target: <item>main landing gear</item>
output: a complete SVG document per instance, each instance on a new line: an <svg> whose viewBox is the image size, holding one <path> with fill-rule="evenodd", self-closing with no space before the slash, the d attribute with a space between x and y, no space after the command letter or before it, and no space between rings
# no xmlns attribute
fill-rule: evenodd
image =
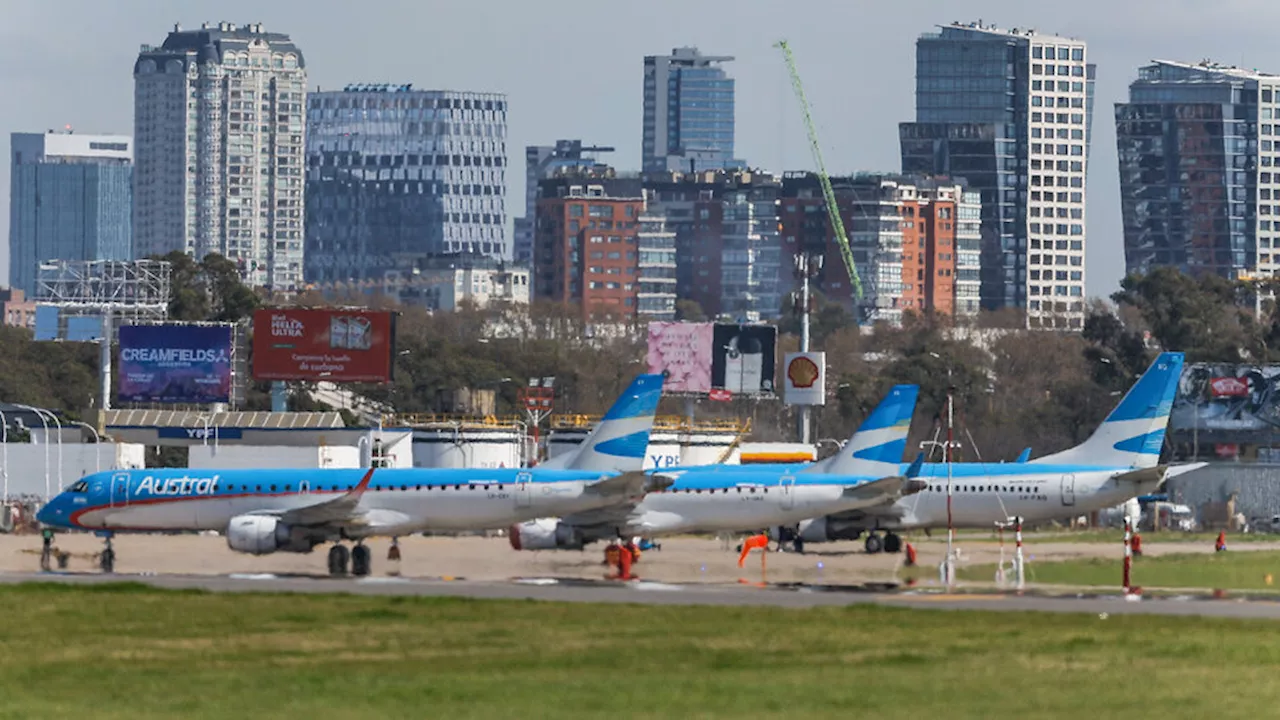
<svg viewBox="0 0 1280 720"><path fill-rule="evenodd" d="M867 554L877 554L881 552L896 553L900 552L902 547L901 538L897 534L887 531L882 539L876 532L869 532L866 537L864 544L865 550Z"/></svg>
<svg viewBox="0 0 1280 720"><path fill-rule="evenodd" d="M347 576L348 572L354 577L364 577L370 575L372 571L372 554L370 548L362 543L358 543L349 550L345 545L337 544L330 548L328 559L328 568L330 576L339 577Z"/></svg>

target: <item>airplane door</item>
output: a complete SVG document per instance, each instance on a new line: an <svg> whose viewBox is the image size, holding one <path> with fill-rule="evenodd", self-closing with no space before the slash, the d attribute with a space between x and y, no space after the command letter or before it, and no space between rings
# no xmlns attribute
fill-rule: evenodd
<svg viewBox="0 0 1280 720"><path fill-rule="evenodd" d="M129 475L126 473L116 473L112 475L110 493L110 503L112 507L122 507L128 505L129 483Z"/></svg>
<svg viewBox="0 0 1280 720"><path fill-rule="evenodd" d="M780 488L782 495L781 505L783 510L791 510L794 506L794 491L795 477L788 475L780 478Z"/></svg>
<svg viewBox="0 0 1280 720"><path fill-rule="evenodd" d="M532 477L530 473L525 472L517 473L516 480L516 487L515 491L517 508L526 508L531 506L531 483Z"/></svg>
<svg viewBox="0 0 1280 720"><path fill-rule="evenodd" d="M1063 506L1073 506L1075 503L1075 495L1074 490L1075 478L1073 474L1062 475L1061 482L1061 497Z"/></svg>

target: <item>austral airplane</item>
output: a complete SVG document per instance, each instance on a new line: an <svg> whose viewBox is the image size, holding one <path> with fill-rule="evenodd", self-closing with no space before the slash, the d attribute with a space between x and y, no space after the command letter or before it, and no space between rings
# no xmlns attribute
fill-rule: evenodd
<svg viewBox="0 0 1280 720"><path fill-rule="evenodd" d="M110 573L115 557L109 540L113 532L212 530L224 532L231 550L254 554L281 552L311 553L318 544L331 543L327 564L331 575L369 575L372 564L371 552L362 540L376 536L398 536L428 530L494 529L550 514L568 515L635 500L671 481L647 475L641 470L664 381L661 374L638 375L562 468L430 469L423 468L345 469L236 469L218 470L158 469L106 471L85 476L54 498L38 513L38 520L50 527L99 531L108 538L101 565ZM355 542L349 550L344 541Z"/></svg>
<svg viewBox="0 0 1280 720"><path fill-rule="evenodd" d="M895 386L866 419L838 455L808 466L762 465L751 468L721 465L649 471L654 477L671 479L669 487L646 495L633 504L617 504L555 518L546 517L512 526L508 539L515 550L580 549L588 542L623 536L652 536L693 531L742 531L789 524L821 514L886 508L922 489L925 483L912 479L919 470L922 459L904 471L899 468L918 394L918 386L903 385Z"/></svg>

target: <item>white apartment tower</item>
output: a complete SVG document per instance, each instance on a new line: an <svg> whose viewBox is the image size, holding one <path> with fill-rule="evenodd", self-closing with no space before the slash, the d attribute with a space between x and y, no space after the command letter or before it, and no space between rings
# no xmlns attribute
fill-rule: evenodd
<svg viewBox="0 0 1280 720"><path fill-rule="evenodd" d="M289 291L297 288L303 280L304 175L306 71L302 54L286 34L266 32L261 24L240 25L221 23L187 31L176 25L161 47L143 45L135 65L135 132L134 257L182 250L199 258L217 252L240 264L243 280L254 286Z"/></svg>
<svg viewBox="0 0 1280 720"><path fill-rule="evenodd" d="M1086 180L1094 86L1094 65L1088 62L1086 42L1023 28L1005 29L979 22L946 25L917 39L916 121L899 125L904 173L962 177L982 198L981 306L985 309L1017 308L1026 311L1029 327L1075 329L1082 327L1085 312Z"/></svg>

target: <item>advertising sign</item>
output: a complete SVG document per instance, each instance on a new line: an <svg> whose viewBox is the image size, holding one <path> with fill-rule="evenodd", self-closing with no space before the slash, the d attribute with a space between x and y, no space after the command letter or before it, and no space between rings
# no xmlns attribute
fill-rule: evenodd
<svg viewBox="0 0 1280 720"><path fill-rule="evenodd" d="M784 402L788 405L825 405L825 352L793 352L785 354L784 371Z"/></svg>
<svg viewBox="0 0 1280 720"><path fill-rule="evenodd" d="M1195 363L1185 366L1170 417L1170 431L1176 433L1199 434L1201 442L1244 443L1268 442L1280 432L1280 365L1260 365Z"/></svg>
<svg viewBox="0 0 1280 720"><path fill-rule="evenodd" d="M143 402L196 404L229 402L232 380L232 334L230 326L162 325L127 325L119 327L119 372L118 397L121 402Z"/></svg>
<svg viewBox="0 0 1280 720"><path fill-rule="evenodd" d="M777 327L770 325L717 324L713 328L712 343L711 386L729 391L735 394L760 395L772 395L775 390Z"/></svg>
<svg viewBox="0 0 1280 720"><path fill-rule="evenodd" d="M647 359L650 373L665 373L664 392L681 392L704 393L711 389L711 376L713 327L711 323L653 322L648 325Z"/></svg>
<svg viewBox="0 0 1280 720"><path fill-rule="evenodd" d="M386 310L275 308L257 310L254 315L253 350L253 378L260 380L298 380L344 382L388 382L392 376L394 349L394 314Z"/></svg>

